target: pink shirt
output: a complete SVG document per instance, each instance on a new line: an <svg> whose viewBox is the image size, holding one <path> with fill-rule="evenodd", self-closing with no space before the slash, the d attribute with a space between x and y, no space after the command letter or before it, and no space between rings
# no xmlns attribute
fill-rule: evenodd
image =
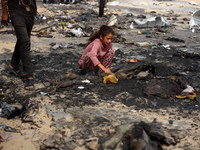
<svg viewBox="0 0 200 150"><path fill-rule="evenodd" d="M108 44L105 48L99 38L97 38L86 47L80 60L79 60L79 64L80 66L84 66L85 65L80 63L82 62L83 63L85 62L81 61L82 60L86 57L89 57L93 63L94 65L95 66L99 64L100 62L98 58L100 58L104 56L109 50L110 49L112 48L112 43Z"/></svg>

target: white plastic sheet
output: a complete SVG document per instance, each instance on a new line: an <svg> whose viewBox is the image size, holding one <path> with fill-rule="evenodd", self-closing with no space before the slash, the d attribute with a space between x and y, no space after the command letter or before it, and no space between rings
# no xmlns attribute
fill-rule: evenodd
<svg viewBox="0 0 200 150"><path fill-rule="evenodd" d="M194 5L198 5L198 4L192 1L190 2L189 3L189 4Z"/></svg>
<svg viewBox="0 0 200 150"><path fill-rule="evenodd" d="M83 33L81 28L76 29L74 28L70 30L75 36L79 37L84 36L84 33Z"/></svg>
<svg viewBox="0 0 200 150"><path fill-rule="evenodd" d="M109 26L112 26L116 24L117 20L117 17L114 15L112 15L109 19L107 23L105 23Z"/></svg>
<svg viewBox="0 0 200 150"><path fill-rule="evenodd" d="M166 26L164 25L168 24L168 22L166 18L164 17L151 17L153 18L144 19L141 21L138 19L134 19L134 23L136 24L136 27L151 27L162 26Z"/></svg>
<svg viewBox="0 0 200 150"><path fill-rule="evenodd" d="M196 10L198 11L194 11L192 15L192 17L190 21L190 29L191 29L195 26L200 26L200 10Z"/></svg>
<svg viewBox="0 0 200 150"><path fill-rule="evenodd" d="M114 2L110 2L107 4L114 6L119 5L119 2L117 1L112 1Z"/></svg>

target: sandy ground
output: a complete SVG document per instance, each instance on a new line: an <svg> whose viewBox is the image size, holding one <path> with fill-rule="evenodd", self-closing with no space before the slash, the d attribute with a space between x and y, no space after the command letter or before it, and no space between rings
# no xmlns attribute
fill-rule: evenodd
<svg viewBox="0 0 200 150"><path fill-rule="evenodd" d="M200 2L199 0L189 1L186 0L182 1L148 1L146 0L141 2L135 1L130 1L124 0L126 1L120 2L116 5L116 3L114 3L119 1L110 1L112 2L108 3L108 7L112 7L110 8L116 7L115 12L116 13L120 14L121 13L126 13L130 12L131 13L135 11L127 8L138 8L145 9L143 10L147 13L146 16L149 17L148 14L152 11L156 11L159 15L159 13L162 14L166 12L170 12L171 10L175 11L176 14L181 14L182 18L186 17L189 18L191 17L192 12L193 12L199 8ZM1 43L0 48L0 53L9 52L7 51L13 52L14 47L15 45L16 39L15 37L11 37L7 38L7 35L1 35L0 40ZM39 40L39 42L37 37L31 37L33 42L32 47L37 49L38 48L45 49L49 47L48 45L44 46L43 42ZM61 42L61 41L65 41L62 36L56 36L55 38ZM38 2L39 6L38 12L42 12L43 10L44 9L40 8L41 4L41 2ZM189 2L193 2L197 3L197 5L193 5L189 4ZM127 9L118 9L117 10L118 6L126 8ZM95 5L98 3L94 1L90 3L92 4ZM4 29L0 29L0 31L5 31L6 29L5 27ZM33 44L36 43L38 44ZM186 8L186 12L185 10Z"/></svg>
<svg viewBox="0 0 200 150"><path fill-rule="evenodd" d="M182 4L182 1L144 1L140 2L134 1L125 1L118 3L120 4L116 6L113 2L117 2L115 1L110 1L112 2L108 3L108 7L114 8L113 7L113 6L117 8L119 6L127 8L140 8L144 9L145 12L147 12L147 16L148 18L148 13L152 11L156 11L159 15L159 13L163 14L164 12L168 12L172 10L176 12L176 14L181 14L183 18L186 17L190 18L193 11L197 10L199 6L197 5L191 5L187 3L192 1L188 1L185 0ZM15 46L16 38L14 37L7 37L7 35L1 35L0 40L1 43L0 48L0 53L9 52L7 51L13 52L14 46ZM44 46L42 41L40 42L37 37L31 37L32 41L36 41L32 43L32 48L39 48L44 49L49 47L48 45ZM116 8L115 13L121 14L120 13L132 12L132 10L127 9L117 10ZM62 36L56 36L55 38L61 42L61 41L65 41ZM193 2L200 4L200 1L198 0L194 1ZM39 13L41 11L42 13L43 9L39 8L39 9ZM0 31L5 31L6 29L5 27L4 29L0 29ZM93 5L97 4L95 3L97 2L92 2ZM184 11L185 8L187 8L187 11ZM7 29L10 30L10 29L11 28ZM33 44L36 43L38 44Z"/></svg>
<svg viewBox="0 0 200 150"><path fill-rule="evenodd" d="M39 143L42 141L37 141L37 137L30 137L29 132L37 132L44 136L48 133L48 135L56 129L48 127L52 123L46 113L42 111L40 117L47 123L39 129L35 128L34 130L28 130L34 128L34 126L27 123L23 123L18 119L7 120L7 119L0 118L0 123L21 130L21 133L14 133L10 134L0 129L0 135L7 141L0 144L0 148L2 146L4 150L35 150L40 148L36 147L34 143ZM160 12L163 12L163 10L174 10L175 13L180 14L185 13L185 17L192 17L188 15L200 6L192 5L188 4L188 1L185 0L183 3L180 1L156 1L148 0L142 2L133 0L126 0L120 3L119 2L120 6L134 8L144 8L147 13L153 10ZM7 53L12 53L14 48L16 39L14 36L6 35L0 35L0 54ZM36 52L37 50L48 53L49 49L49 43L55 41L54 39L39 39L35 36L31 37L32 43L32 50ZM150 113L144 109L139 112L144 118L150 118L154 117L163 122L170 118L167 112L165 116L160 116L156 113ZM73 42L74 44L79 43L85 43L86 39L87 38L83 38L78 40L67 38L68 43ZM63 42L67 41L61 36L55 35L56 42L57 41ZM193 123L193 121L188 118L182 118L181 121L185 121L189 123ZM36 88L40 88L44 85L36 84ZM117 110L119 109L116 104L113 109ZM171 108L170 112L177 110L175 108ZM192 143L194 147L198 145L198 143ZM200 4L199 0L192 1ZM108 108L111 106L101 106L104 108ZM119 106L121 109L127 106ZM190 141L190 139L185 139L186 142ZM111 1L108 5L108 8L112 3ZM130 110L134 108L126 108ZM157 5L152 4L157 2ZM186 12L185 8L188 8ZM128 11L126 9L122 11ZM166 110L163 110L163 114L164 112ZM117 11L120 13L120 11L116 10Z"/></svg>

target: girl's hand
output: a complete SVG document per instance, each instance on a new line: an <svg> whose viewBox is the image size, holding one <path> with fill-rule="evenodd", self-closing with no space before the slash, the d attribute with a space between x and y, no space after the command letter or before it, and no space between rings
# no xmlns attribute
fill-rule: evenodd
<svg viewBox="0 0 200 150"><path fill-rule="evenodd" d="M113 73L110 71L110 68L105 68L101 63L97 65L100 67L98 68L101 68L105 73L109 75Z"/></svg>
<svg viewBox="0 0 200 150"><path fill-rule="evenodd" d="M113 73L112 72L111 73L110 68L105 68L104 72L109 75Z"/></svg>

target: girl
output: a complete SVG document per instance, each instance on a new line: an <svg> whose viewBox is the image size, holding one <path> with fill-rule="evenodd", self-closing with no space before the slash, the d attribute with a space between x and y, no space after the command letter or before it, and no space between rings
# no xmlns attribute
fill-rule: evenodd
<svg viewBox="0 0 200 150"><path fill-rule="evenodd" d="M84 72L87 74L93 75L101 72L105 72L107 75L112 74L111 70L110 69L111 65L115 52L115 51L112 46L111 41L113 37L114 33L114 32L111 27L104 25L103 24L100 28L100 30L95 32L96 33L92 34L88 41L88 42L81 58L79 61L79 68Z"/></svg>

